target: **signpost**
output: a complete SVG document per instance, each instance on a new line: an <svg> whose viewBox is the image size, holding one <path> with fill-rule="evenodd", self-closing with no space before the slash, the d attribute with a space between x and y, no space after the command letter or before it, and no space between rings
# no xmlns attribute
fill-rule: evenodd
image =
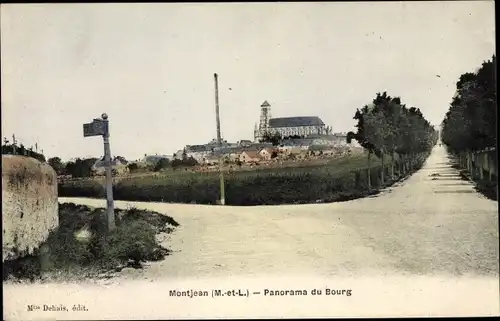
<svg viewBox="0 0 500 321"><path fill-rule="evenodd" d="M111 156L109 138L109 123L107 114L103 113L101 117L103 119L95 119L90 123L83 124L83 131L84 137L101 136L103 137L104 147L104 154L106 169L106 188L107 208L107 212L108 230L111 231L115 228L114 205L113 198L112 181Z"/></svg>

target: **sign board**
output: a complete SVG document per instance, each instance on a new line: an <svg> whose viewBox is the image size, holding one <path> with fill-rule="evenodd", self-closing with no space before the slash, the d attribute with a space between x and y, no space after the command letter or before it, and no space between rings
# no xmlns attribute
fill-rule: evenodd
<svg viewBox="0 0 500 321"><path fill-rule="evenodd" d="M108 129L107 122L102 120L96 119L91 123L89 123L83 124L83 129L84 137L96 136L105 135Z"/></svg>

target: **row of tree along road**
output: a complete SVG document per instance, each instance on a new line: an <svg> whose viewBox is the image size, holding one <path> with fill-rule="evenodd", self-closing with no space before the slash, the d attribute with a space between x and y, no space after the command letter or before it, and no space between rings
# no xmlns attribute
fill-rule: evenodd
<svg viewBox="0 0 500 321"><path fill-rule="evenodd" d="M434 128L423 116L419 109L414 107L407 108L402 102L399 97L390 97L385 91L383 94L379 93L370 105L366 105L361 109L357 110L354 118L358 121L357 126L357 132L348 132L348 142L352 139L357 140L360 144L368 153L369 163L373 154L381 159L383 169L386 163L386 155L391 155L390 166L390 175L393 180L396 166L401 166L402 173L415 166L415 162L427 156L432 148L436 144L438 137L438 133ZM382 170L381 175L382 185L385 181L385 174ZM369 188L372 182L368 182ZM367 170L370 171L370 165Z"/></svg>
<svg viewBox="0 0 500 321"><path fill-rule="evenodd" d="M463 174L479 183L479 188L489 191L490 196L495 199L497 195L497 157L496 153L497 135L496 64L496 59L494 55L491 60L485 61L476 72L468 72L461 75L456 85L456 91L442 124L441 138L451 153L456 157L458 166L464 170Z"/></svg>

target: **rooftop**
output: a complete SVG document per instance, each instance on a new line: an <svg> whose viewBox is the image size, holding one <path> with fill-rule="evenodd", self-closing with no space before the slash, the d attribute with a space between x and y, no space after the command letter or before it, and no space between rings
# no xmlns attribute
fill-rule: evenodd
<svg viewBox="0 0 500 321"><path fill-rule="evenodd" d="M186 147L186 151L187 153L194 152L203 152L208 151L211 149L206 145L189 145L187 146Z"/></svg>
<svg viewBox="0 0 500 321"><path fill-rule="evenodd" d="M288 127L314 126L325 126L324 122L317 116L301 116L297 117L293 117L273 118L269 119L269 127L273 128Z"/></svg>
<svg viewBox="0 0 500 321"><path fill-rule="evenodd" d="M258 151L252 150L246 150L242 152L246 153L245 154L252 158L260 158L258 159L262 158Z"/></svg>
<svg viewBox="0 0 500 321"><path fill-rule="evenodd" d="M170 159L171 157L170 155L170 157L166 155L148 155L143 158L144 163L145 162L156 162L160 160L161 159Z"/></svg>

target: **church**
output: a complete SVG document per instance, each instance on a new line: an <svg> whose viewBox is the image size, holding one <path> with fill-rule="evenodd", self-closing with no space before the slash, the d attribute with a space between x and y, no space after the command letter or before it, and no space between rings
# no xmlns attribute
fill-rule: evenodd
<svg viewBox="0 0 500 321"><path fill-rule="evenodd" d="M289 117L271 118L271 105L266 101L261 105L260 124L255 124L254 135L254 139L257 143L266 133L273 134L278 133L284 137L296 135L306 137L312 135L326 135L331 132L331 128L326 126L320 118L316 116L303 116Z"/></svg>

